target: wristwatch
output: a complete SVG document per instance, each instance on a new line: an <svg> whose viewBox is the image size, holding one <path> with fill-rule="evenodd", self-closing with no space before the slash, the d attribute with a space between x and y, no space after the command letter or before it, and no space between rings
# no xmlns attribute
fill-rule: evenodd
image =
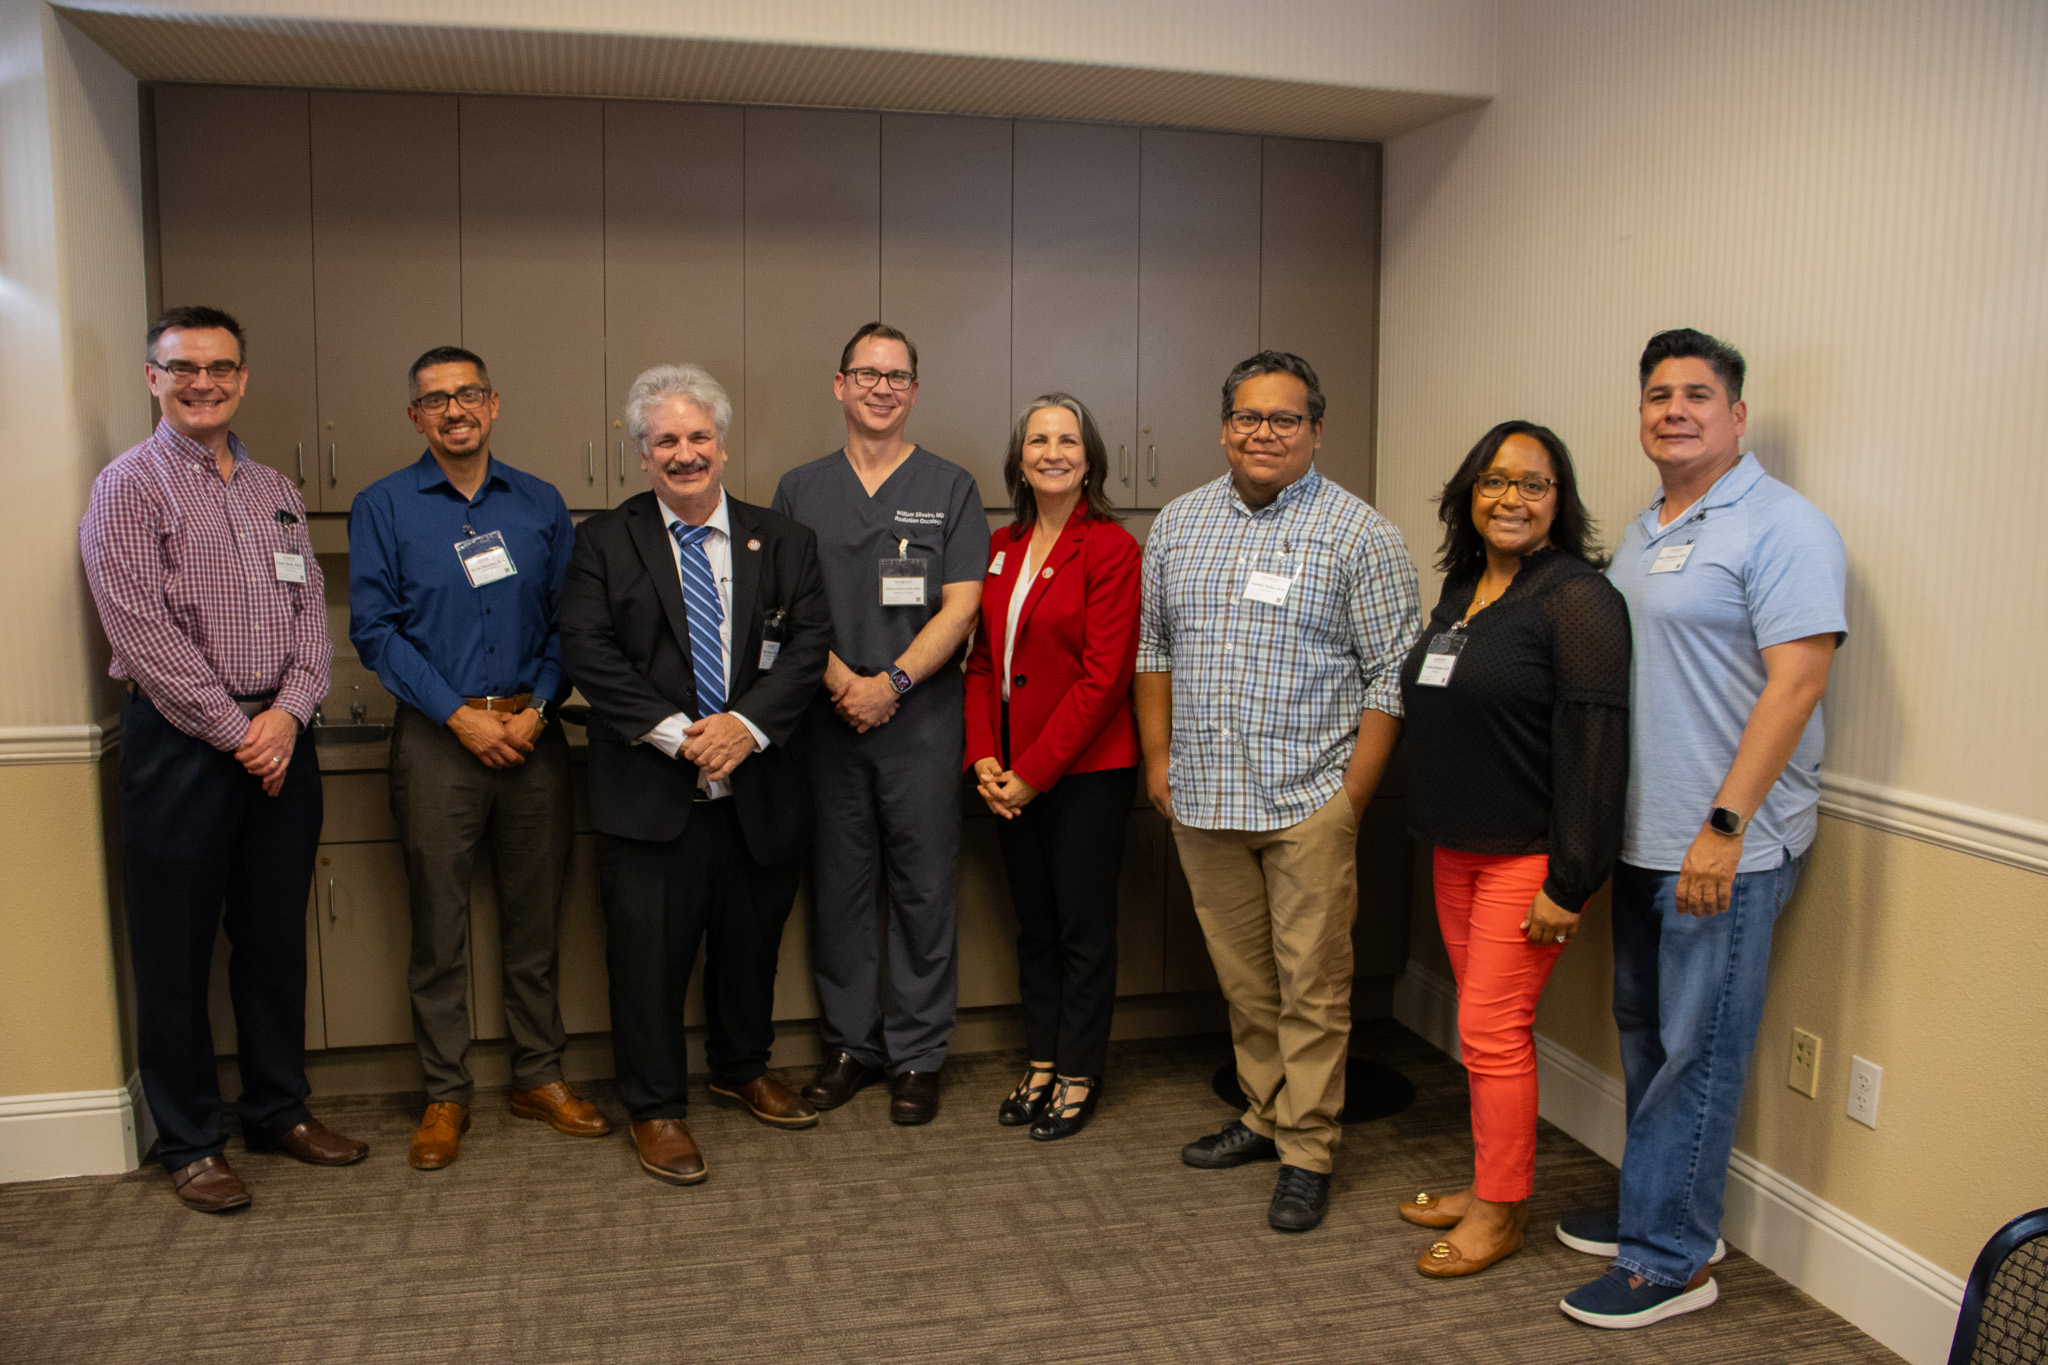
<svg viewBox="0 0 2048 1365"><path fill-rule="evenodd" d="M537 711L544 725L550 720L554 704L546 700L537 700L530 703L529 709Z"/></svg>
<svg viewBox="0 0 2048 1365"><path fill-rule="evenodd" d="M899 667L890 667L884 675L890 682L896 693L900 696L908 693L914 685L913 681L907 673Z"/></svg>
<svg viewBox="0 0 2048 1365"><path fill-rule="evenodd" d="M1708 823L1715 832L1730 837L1739 837L1744 833L1750 821L1731 808L1723 807L1716 807L1711 811Z"/></svg>

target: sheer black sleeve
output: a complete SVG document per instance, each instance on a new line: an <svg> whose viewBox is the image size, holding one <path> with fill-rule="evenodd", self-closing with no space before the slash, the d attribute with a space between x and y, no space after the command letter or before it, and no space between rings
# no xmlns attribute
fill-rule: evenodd
<svg viewBox="0 0 2048 1365"><path fill-rule="evenodd" d="M1559 907L1577 912L1611 873L1621 851L1629 761L1629 701L1631 636L1626 604L1617 590L1598 573L1581 573L1558 585L1544 597L1552 633L1555 686L1551 729L1552 789L1549 872L1543 890Z"/></svg>

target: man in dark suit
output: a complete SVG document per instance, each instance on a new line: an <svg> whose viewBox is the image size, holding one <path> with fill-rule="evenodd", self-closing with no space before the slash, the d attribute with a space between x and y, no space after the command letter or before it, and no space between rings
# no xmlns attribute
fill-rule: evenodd
<svg viewBox="0 0 2048 1365"><path fill-rule="evenodd" d="M696 365L663 365L644 372L630 389L625 416L654 488L580 526L560 606L562 651L570 675L590 702L589 778L607 930L613 1039L620 1089L642 1167L657 1179L684 1185L705 1179L705 1162L686 1125L685 991L700 943L709 938L705 989L711 1090L774 1127L815 1125L817 1111L767 1072L775 965L811 830L805 764L790 747L824 670L832 629L812 532L773 511L729 499L721 484L732 405L721 385Z"/></svg>

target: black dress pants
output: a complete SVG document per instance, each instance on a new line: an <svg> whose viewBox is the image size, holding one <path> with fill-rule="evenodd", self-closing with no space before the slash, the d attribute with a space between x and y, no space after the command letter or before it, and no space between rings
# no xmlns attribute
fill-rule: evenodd
<svg viewBox="0 0 2048 1365"><path fill-rule="evenodd" d="M707 1064L713 1082L735 1088L764 1075L774 1039L772 1006L781 939L799 882L800 862L759 865L747 851L732 798L694 803L684 832L672 841L653 842L598 835L600 886L606 922L612 1033L619 1095L634 1121L685 1117L687 1107L686 991L700 945L706 948L705 1007L708 1025Z"/></svg>
<svg viewBox="0 0 2048 1365"><path fill-rule="evenodd" d="M1052 1060L1062 1075L1099 1076L1105 1068L1117 976L1117 890L1126 829L1136 787L1136 767L1066 775L1013 818L996 822L1014 908L1019 924L1017 952L1027 1046L1032 1060Z"/></svg>
<svg viewBox="0 0 2048 1365"><path fill-rule="evenodd" d="M133 961L141 1082L160 1136L158 1158L169 1172L224 1150L220 1097L208 1010L208 981L217 928L224 922L230 944L229 985L236 1023L242 1090L238 1104L244 1136L269 1140L309 1118L304 1060L307 901L323 814L321 777L312 739L299 739L278 796L271 797L233 757L177 729L144 697L134 693L122 709L120 793L126 910Z"/></svg>

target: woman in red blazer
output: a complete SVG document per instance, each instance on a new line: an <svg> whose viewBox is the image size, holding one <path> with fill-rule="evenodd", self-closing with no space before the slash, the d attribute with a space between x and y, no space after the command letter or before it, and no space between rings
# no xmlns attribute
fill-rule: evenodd
<svg viewBox="0 0 2048 1365"><path fill-rule="evenodd" d="M1088 409L1069 394L1051 393L1031 401L1013 430L1005 470L1016 520L992 536L980 621L966 677L967 763L989 808L1000 818L999 833L1019 929L1018 958L1030 1070L998 1110L1004 1126L1029 1125L1032 1139L1057 1140L1082 1130L1100 1099L1116 980L1117 890L1126 822L1134 800L1139 749L1130 695L1137 644L1142 553L1103 494L1108 467L1104 444Z"/></svg>

